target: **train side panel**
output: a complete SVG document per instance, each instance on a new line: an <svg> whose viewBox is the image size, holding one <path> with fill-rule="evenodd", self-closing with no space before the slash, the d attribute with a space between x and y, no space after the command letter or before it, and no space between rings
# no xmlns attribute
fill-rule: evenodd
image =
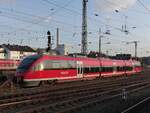
<svg viewBox="0 0 150 113"><path fill-rule="evenodd" d="M17 73L23 73L21 74L16 74L16 77L19 78L19 76L22 76L23 81L27 83L32 82L36 82L36 86L41 81L63 80L75 80L88 78L105 77L109 77L123 75L130 75L141 71L141 67L139 62L130 60L114 60L102 58L101 59L85 58L74 58L70 57L54 56L45 56L47 55L40 57L39 58L34 56L33 59L31 56L31 60L28 56L30 62L26 61L30 64L27 64L28 67L22 72L19 71L19 67ZM34 57L36 60L35 59L33 60Z"/></svg>

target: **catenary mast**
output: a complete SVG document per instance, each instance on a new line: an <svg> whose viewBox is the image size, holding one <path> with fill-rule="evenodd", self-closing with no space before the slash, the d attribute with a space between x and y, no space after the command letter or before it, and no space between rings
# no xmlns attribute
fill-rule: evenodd
<svg viewBox="0 0 150 113"><path fill-rule="evenodd" d="M82 38L81 47L82 45L81 49L81 53L86 54L87 54L87 45L88 47L87 42L87 4L88 0L83 0L83 9L82 22Z"/></svg>

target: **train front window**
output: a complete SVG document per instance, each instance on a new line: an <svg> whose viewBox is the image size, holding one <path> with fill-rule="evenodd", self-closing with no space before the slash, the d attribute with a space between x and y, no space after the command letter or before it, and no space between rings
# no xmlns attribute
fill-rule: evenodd
<svg viewBox="0 0 150 113"><path fill-rule="evenodd" d="M18 68L19 71L24 71L28 69L29 69L30 65L40 57L39 55L35 56L31 56L24 59L21 63Z"/></svg>

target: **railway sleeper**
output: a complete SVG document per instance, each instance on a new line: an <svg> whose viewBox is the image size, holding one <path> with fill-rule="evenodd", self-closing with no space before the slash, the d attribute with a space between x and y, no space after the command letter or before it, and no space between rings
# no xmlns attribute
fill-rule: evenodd
<svg viewBox="0 0 150 113"><path fill-rule="evenodd" d="M25 96L25 95L32 95L30 93L29 94L27 93L27 94L23 94L23 93L18 95L18 94L13 95L14 97ZM4 97L3 97L3 100L4 98L11 98L9 95ZM43 91L38 91L38 92L36 92L36 94L39 93L43 92ZM74 86L74 87L77 87L77 86ZM98 84L98 83L97 83ZM65 88L64 88L65 89ZM56 90L56 89L55 90ZM45 91L44 91L45 92Z"/></svg>
<svg viewBox="0 0 150 113"><path fill-rule="evenodd" d="M84 101L85 98L80 98L74 102L79 103L77 102L81 101L79 102ZM91 99L91 98L99 96L97 95L99 94L95 95L89 98L88 96L87 99ZM37 103L36 101L35 103Z"/></svg>
<svg viewBox="0 0 150 113"><path fill-rule="evenodd" d="M79 98L78 101L80 101L84 100L84 98ZM100 95L96 95L98 94L94 95L95 97L100 96L102 96L102 94ZM58 98L58 96L57 98L56 96L54 100ZM111 93L109 92L104 92L107 93ZM65 98L63 97L59 97L60 98ZM89 98L90 99L88 96L87 99ZM47 94L46 96L48 96ZM43 95L42 97L44 97ZM66 97L67 97L67 96L66 95ZM40 100L39 99L39 101L40 101Z"/></svg>
<svg viewBox="0 0 150 113"><path fill-rule="evenodd" d="M82 100L83 99L84 102L84 98L81 98L80 99L75 102L77 102ZM93 97L97 97L99 95L96 95ZM100 96L101 96L100 94L99 97ZM88 97L87 98L88 100ZM90 99L90 98L89 97L89 99Z"/></svg>
<svg viewBox="0 0 150 113"><path fill-rule="evenodd" d="M74 110L79 109L83 107L88 107L92 106L96 104L98 104L109 99L112 99L118 96L121 96L121 94L116 94L118 95L109 96L106 98L101 99L103 100L98 100L86 103L85 105L84 103L82 107L81 103L79 107L78 105L79 108L75 107L72 108L74 109L76 109ZM63 112L57 112L60 113L71 113L66 111L65 111ZM72 112L72 109L68 110L70 111L71 110ZM136 90L135 89L135 91L136 91Z"/></svg>
<svg viewBox="0 0 150 113"><path fill-rule="evenodd" d="M40 106L43 107L46 109L47 108L48 109L51 105L53 107L65 105L66 107L66 104L72 102L77 104L81 98L80 96L80 98L72 100L65 101L54 104L53 104L46 106ZM87 103L87 98L90 99L91 99L95 98L93 99L97 98L98 94L97 96L93 96L93 94L90 98L86 96L82 97L82 99L86 100ZM107 99L115 98L113 97L121 96L121 94L116 94L118 95L108 96ZM106 98L102 98L104 99L100 100L98 100L99 103L99 101L102 102L102 101L103 100L106 100ZM97 100L95 101L97 102ZM23 111L22 113L24 113ZM142 86L142 88L143 88L143 87ZM139 89L138 88L138 90L139 90ZM99 96L100 96L100 95L99 94ZM81 101L80 100L80 102L81 102ZM93 105L93 102L92 103ZM37 110L38 110L38 109L37 108Z"/></svg>
<svg viewBox="0 0 150 113"><path fill-rule="evenodd" d="M89 107L93 105L98 104L104 101L112 99L116 97L121 96L121 94L116 94L118 95L115 95L108 97L103 98L103 100L99 100L93 101L86 103L81 104L73 107L65 110L64 111L56 112L59 113L70 113L70 111L75 110L75 111L79 109L82 109L84 107ZM147 87L143 87L141 88L139 88L129 92L127 93L132 93L142 89L142 88L146 88Z"/></svg>

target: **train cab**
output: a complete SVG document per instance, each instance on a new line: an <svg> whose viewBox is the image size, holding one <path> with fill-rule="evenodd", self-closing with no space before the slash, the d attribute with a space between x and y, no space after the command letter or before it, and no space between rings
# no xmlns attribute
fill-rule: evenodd
<svg viewBox="0 0 150 113"><path fill-rule="evenodd" d="M31 55L33 56L29 56L22 60L22 61L18 67L16 71L15 78L15 82L20 83L18 84L23 84L24 80L24 78L26 75L26 73L27 75L30 69L32 64L33 65L41 56L39 55Z"/></svg>

